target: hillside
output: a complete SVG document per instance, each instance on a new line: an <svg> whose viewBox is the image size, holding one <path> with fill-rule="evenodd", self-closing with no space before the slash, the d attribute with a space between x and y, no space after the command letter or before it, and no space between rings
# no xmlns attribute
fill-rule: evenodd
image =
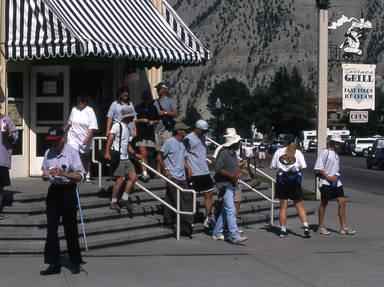
<svg viewBox="0 0 384 287"><path fill-rule="evenodd" d="M205 66L181 68L165 73L164 78L170 82L172 87L172 93L179 99L183 110L188 104L192 104L206 117L210 115L206 108L207 98L215 83L233 77L246 83L252 92L256 87L267 85L278 67L283 66L290 68L294 66L298 67L309 87L316 90L317 72L318 12L315 8L315 1L300 0L175 0L169 0L171 4L199 38L211 51L211 59ZM336 20L344 14L350 17L358 18L364 13L365 18L371 21L374 27L372 31L367 32L363 45L365 54L368 46L369 52L362 58L376 62L378 79L381 80L384 67L382 61L384 45L383 38L384 24L382 20L384 1L380 0L338 0L337 3L333 0L331 4L335 3L329 14L330 20ZM340 96L341 67L334 67L331 75L329 96ZM339 46L344 40L343 34L348 29L348 24L330 33L330 40Z"/></svg>

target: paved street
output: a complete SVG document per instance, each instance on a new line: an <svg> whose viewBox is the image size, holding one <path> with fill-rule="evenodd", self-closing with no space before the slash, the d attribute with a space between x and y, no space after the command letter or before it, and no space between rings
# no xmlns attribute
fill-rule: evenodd
<svg viewBox="0 0 384 287"><path fill-rule="evenodd" d="M384 195L384 170L374 169L370 170L366 168L366 158L364 157L340 156L342 181L345 187L360 190L363 192L367 192L377 194ZM316 160L316 153L304 153L304 154L308 167L303 173L304 179L304 187L309 190L314 190L314 172L313 168ZM275 171L266 168L264 169L269 175L274 175ZM269 155L269 162L273 156Z"/></svg>

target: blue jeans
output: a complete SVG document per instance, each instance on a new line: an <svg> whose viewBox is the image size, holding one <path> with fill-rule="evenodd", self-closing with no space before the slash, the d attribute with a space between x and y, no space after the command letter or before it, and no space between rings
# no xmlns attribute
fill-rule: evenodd
<svg viewBox="0 0 384 287"><path fill-rule="evenodd" d="M223 199L221 212L219 217L217 220L213 233L216 237L223 234L223 228L227 222L229 232L232 239L236 239L239 238L239 234L236 222L236 212L234 204L234 196L235 190L231 188L227 188Z"/></svg>

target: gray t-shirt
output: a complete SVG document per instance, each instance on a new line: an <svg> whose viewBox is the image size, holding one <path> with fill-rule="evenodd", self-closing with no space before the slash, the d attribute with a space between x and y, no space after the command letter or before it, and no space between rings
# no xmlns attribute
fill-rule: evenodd
<svg viewBox="0 0 384 287"><path fill-rule="evenodd" d="M192 176L197 176L209 174L209 169L206 160L206 147L205 142L206 140L204 135L200 138L193 132L186 136L184 141L186 146L187 152L187 160L190 167L192 171Z"/></svg>
<svg viewBox="0 0 384 287"><path fill-rule="evenodd" d="M108 111L107 116L107 117L112 118L114 122L119 121L121 121L121 110L126 107L131 107L134 109L132 102L126 103L123 102L119 103L116 101L114 101L111 105Z"/></svg>
<svg viewBox="0 0 384 287"><path fill-rule="evenodd" d="M175 100L166 96L165 96L161 99L157 99L154 101L154 105L157 109L159 113L161 110L168 112L171 112L177 109L177 105ZM160 120L158 124L156 125L155 130L157 132L161 132L165 130L165 128L163 122ZM161 108L163 109L159 109L161 104ZM160 105L159 106L159 102L160 100Z"/></svg>
<svg viewBox="0 0 384 287"><path fill-rule="evenodd" d="M314 169L317 171L324 171L327 175L332 176L339 176L340 165L339 162L339 157L335 151L328 149L324 149L320 154L316 161ZM326 180L322 178L320 178L320 184L323 185L330 185L330 183ZM337 185L337 186L341 186L342 184L339 178Z"/></svg>
<svg viewBox="0 0 384 287"><path fill-rule="evenodd" d="M185 171L185 164L186 151L184 143L182 141L178 141L175 137L171 137L165 141L164 145L160 150L164 158L164 164L171 174L173 178L180 180L186 180Z"/></svg>
<svg viewBox="0 0 384 287"><path fill-rule="evenodd" d="M227 149L225 149L219 154L215 167L215 180L217 184L223 183L227 186L231 186L235 187L238 181L234 181L228 178L221 175L220 172L224 169L230 172L235 173L236 173L238 165L238 159L236 154L232 155L231 155Z"/></svg>

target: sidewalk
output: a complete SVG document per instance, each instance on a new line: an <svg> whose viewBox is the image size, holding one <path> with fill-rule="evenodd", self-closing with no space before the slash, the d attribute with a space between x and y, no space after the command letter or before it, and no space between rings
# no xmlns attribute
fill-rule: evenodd
<svg viewBox="0 0 384 287"><path fill-rule="evenodd" d="M132 286L136 287L147 286L191 286L195 287L202 286L327 286L382 286L384 278L383 268L384 260L384 225L382 221L384 197L356 190L346 189L348 221L357 231L356 236L341 236L333 232L331 236L321 236L314 233L311 239L303 239L298 218L289 218L287 227L293 231L287 238L281 239L267 225L256 225L244 231L249 238L247 245L237 246L222 242L212 241L206 234L198 234L192 239L182 239L179 243L173 239L166 239L92 251L84 253L84 260L88 263L82 266L86 270L79 275L73 275L64 267L61 274L46 278L39 275L39 271L44 267L42 256L0 256L0 277L2 287L17 286L43 287L48 286ZM334 231L338 230L337 208L335 202L331 202L327 210L326 219L327 226ZM309 223L317 224L316 215L309 218ZM305 202L306 206L317 206L318 202Z"/></svg>

